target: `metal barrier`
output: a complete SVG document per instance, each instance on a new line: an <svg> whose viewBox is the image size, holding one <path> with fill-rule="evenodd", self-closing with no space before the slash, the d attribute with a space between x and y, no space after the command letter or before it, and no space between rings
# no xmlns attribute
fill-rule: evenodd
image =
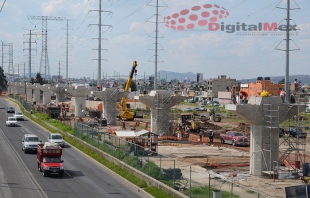
<svg viewBox="0 0 310 198"><path fill-rule="evenodd" d="M13 99L17 100L25 109L26 111L30 112L31 107L29 103L24 99L18 95L16 94L10 94L9 96Z"/></svg>
<svg viewBox="0 0 310 198"><path fill-rule="evenodd" d="M200 197L244 197L248 198L255 197L271 197L267 195L234 182L233 177L230 179L221 178L216 174L201 167L189 165L164 155L154 152L152 152L136 144L124 140L108 133L108 129L103 129L107 131L100 131L96 128L91 127L75 121L74 126L74 136L84 141L122 161L134 168L163 183L189 197L197 198Z"/></svg>

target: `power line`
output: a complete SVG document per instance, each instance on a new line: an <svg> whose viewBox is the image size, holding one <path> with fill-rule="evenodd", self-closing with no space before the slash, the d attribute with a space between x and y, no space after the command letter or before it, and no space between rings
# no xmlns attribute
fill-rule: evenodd
<svg viewBox="0 0 310 198"><path fill-rule="evenodd" d="M1 12L6 2L6 0L5 0L1 8L0 12Z"/></svg>

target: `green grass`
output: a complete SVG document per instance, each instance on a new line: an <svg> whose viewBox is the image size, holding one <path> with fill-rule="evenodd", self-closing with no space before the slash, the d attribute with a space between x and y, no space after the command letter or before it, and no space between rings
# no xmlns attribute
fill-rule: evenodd
<svg viewBox="0 0 310 198"><path fill-rule="evenodd" d="M156 187L150 186L152 187L148 187L144 189L144 190L150 194L155 197L162 198L172 198L172 196L168 195L162 191L159 191Z"/></svg>

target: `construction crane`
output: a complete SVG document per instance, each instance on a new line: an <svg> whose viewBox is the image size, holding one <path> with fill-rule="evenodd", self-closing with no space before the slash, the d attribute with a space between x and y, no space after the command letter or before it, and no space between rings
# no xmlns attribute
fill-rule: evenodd
<svg viewBox="0 0 310 198"><path fill-rule="evenodd" d="M127 104L127 96L124 96L120 102L118 103L117 104L117 108L119 112L119 113L118 117L123 120L131 121L134 120L135 114L135 113L131 111L130 106L130 104ZM137 61L133 61L133 65L127 81L124 91L129 91L129 89L131 85L133 77L133 75L137 73L136 66L137 68Z"/></svg>

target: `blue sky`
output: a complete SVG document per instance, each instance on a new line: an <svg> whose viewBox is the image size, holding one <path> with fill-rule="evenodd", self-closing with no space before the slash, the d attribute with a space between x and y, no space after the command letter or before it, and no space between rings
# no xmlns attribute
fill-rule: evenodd
<svg viewBox="0 0 310 198"><path fill-rule="evenodd" d="M176 30L166 27L167 17L187 9L191 12L184 16L188 22L190 14L196 14L200 21L202 11L210 11L214 8L219 11L225 8L229 15L225 18L221 18L217 15L217 23L227 25L241 24L256 25L261 22L285 24L286 11L275 6L286 8L286 0L168 0L164 1L159 0L159 32L158 71L162 70L176 72L184 72L203 73L204 78L214 78L220 75L226 75L231 78L242 79L272 76L285 76L285 52L277 49L285 49L285 36L283 32L277 31L281 35L272 35L269 30L266 35L238 35L238 33L250 33L242 31L231 33L223 31L210 31L207 26L196 26L192 29ZM20 73L23 73L23 63L28 61L28 30L40 33L42 28L42 22L38 20L29 20L27 16L45 16L66 17L69 21L69 77L96 77L98 61L92 59L98 59L98 52L93 49L98 49L98 26L89 24L99 24L98 12L94 11L99 9L99 0L7 0L0 14L0 40L6 43L13 43L14 49L14 68L16 72L20 63ZM154 75L155 22L156 0L102 0L102 9L109 12L102 13L102 23L109 26L102 26L102 38L107 39L102 41L102 49L108 49L102 52L102 68L104 75L112 76L116 73L128 76L133 60L138 62L138 75ZM297 25L298 29L291 38L291 49L301 49L291 52L290 61L290 75L297 74L309 74L310 50L310 4L304 0L291 1L291 7L301 9L291 11L291 25ZM48 52L51 75L57 75L60 60L60 73L65 77L66 55L66 21L50 21L48 23ZM33 47L35 56L32 71L38 73L40 66L42 43L42 38L39 34L32 38L37 40ZM8 48L4 49L4 67L6 72L8 65ZM192 11L193 6L200 6L200 10ZM213 8L202 8L209 3ZM0 4L3 4L4 0L0 0ZM181 15L175 19L181 19ZM219 8L213 7L218 4ZM208 19L210 24L211 15Z"/></svg>

